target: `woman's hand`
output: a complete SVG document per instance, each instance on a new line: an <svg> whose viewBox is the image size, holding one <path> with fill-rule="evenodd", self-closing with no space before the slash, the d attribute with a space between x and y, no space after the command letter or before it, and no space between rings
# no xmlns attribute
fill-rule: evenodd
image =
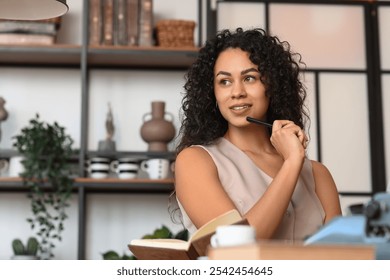
<svg viewBox="0 0 390 280"><path fill-rule="evenodd" d="M305 151L307 144L308 139L304 131L298 126L294 124L294 122L287 120L275 120L273 124L272 135L270 140L272 144L285 161L290 158L299 158L303 159L305 155Z"/></svg>

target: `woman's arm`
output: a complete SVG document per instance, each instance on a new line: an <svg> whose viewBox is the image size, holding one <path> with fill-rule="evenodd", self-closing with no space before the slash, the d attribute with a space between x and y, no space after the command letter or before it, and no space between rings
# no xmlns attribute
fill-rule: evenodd
<svg viewBox="0 0 390 280"><path fill-rule="evenodd" d="M219 180L217 169L211 157L203 148L197 147L189 147L180 152L177 157L175 163L175 185L176 195L194 225L198 228L212 219L230 210L236 208L224 190Z"/></svg>
<svg viewBox="0 0 390 280"><path fill-rule="evenodd" d="M312 161L312 165L315 182L316 187L315 188L316 193L320 200L326 215L325 218L324 223L328 222L335 217L341 215L341 209L340 204L339 197L336 185L330 173L326 167L322 164L316 161Z"/></svg>

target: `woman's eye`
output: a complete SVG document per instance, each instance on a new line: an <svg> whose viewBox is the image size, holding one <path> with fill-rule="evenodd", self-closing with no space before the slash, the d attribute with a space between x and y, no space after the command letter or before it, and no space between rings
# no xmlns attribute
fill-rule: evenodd
<svg viewBox="0 0 390 280"><path fill-rule="evenodd" d="M244 79L244 81L248 82L252 82L256 80L257 79L253 76L246 76Z"/></svg>
<svg viewBox="0 0 390 280"><path fill-rule="evenodd" d="M222 81L221 79L219 83L222 85L226 86L231 84L231 82L230 81L226 79L222 79Z"/></svg>

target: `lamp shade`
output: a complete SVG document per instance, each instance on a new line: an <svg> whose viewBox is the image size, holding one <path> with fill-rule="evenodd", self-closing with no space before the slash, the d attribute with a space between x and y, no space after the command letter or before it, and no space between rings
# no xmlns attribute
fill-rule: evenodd
<svg viewBox="0 0 390 280"><path fill-rule="evenodd" d="M39 20L52 18L64 15L69 9L66 3L66 0L0 0L0 19L17 20Z"/></svg>

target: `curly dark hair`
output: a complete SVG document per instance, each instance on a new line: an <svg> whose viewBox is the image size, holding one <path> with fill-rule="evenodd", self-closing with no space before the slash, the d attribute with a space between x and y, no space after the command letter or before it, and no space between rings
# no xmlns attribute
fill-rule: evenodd
<svg viewBox="0 0 390 280"><path fill-rule="evenodd" d="M220 53L229 48L238 48L248 53L251 61L257 66L266 89L266 94L269 98L270 104L267 114L267 121L271 123L277 119L287 119L292 121L303 129L308 116L304 103L306 96L306 90L299 78L300 71L299 66L306 66L301 60L301 55L291 51L290 44L266 33L263 29L257 28L244 31L241 27L233 31L223 30L218 33L214 39L208 40L200 50L197 58L185 76L186 82L184 86L185 93L182 102L182 124L179 135L180 139L177 149L177 154L186 147L198 144L206 145L211 143L216 139L223 136L227 132L228 124L216 106L216 99L214 93L214 67L216 60Z"/></svg>

